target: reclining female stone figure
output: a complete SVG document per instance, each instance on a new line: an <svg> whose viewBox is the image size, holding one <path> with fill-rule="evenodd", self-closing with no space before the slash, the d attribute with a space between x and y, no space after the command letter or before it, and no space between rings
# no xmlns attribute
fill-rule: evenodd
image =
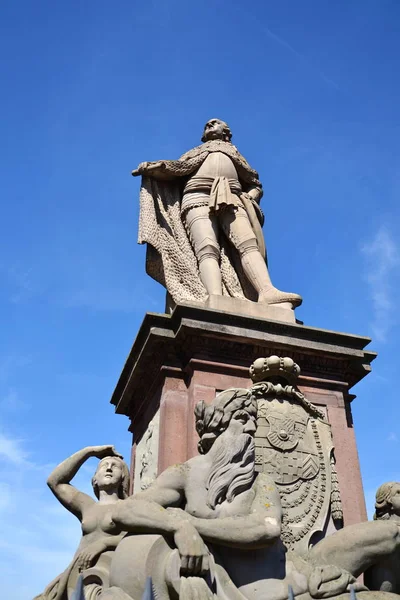
<svg viewBox="0 0 400 600"><path fill-rule="evenodd" d="M94 597L101 587L100 582L103 578L108 579L108 571L111 554L123 537L123 533L112 521L109 515L111 505L121 499L127 498L129 487L129 471L120 454L116 452L112 445L86 447L72 455L55 468L48 479L48 485L61 504L82 522L82 537L75 555L66 570L53 580L35 600L68 600L72 596L80 572L84 571L96 565L96 584L94 580L94 571L92 568L90 587ZM99 502L77 489L70 483L82 465L91 457L98 457L100 461L92 480L93 490Z"/></svg>
<svg viewBox="0 0 400 600"><path fill-rule="evenodd" d="M380 590L400 594L400 574L399 570L400 560L400 552L396 552L388 556L368 570L365 576L365 581L369 588L375 590ZM388 482L381 485L376 492L374 521L389 521L396 523L400 526L400 482Z"/></svg>

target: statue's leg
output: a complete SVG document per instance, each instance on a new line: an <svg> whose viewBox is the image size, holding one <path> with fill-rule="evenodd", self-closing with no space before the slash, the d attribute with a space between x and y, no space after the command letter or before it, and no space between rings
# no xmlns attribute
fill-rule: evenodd
<svg viewBox="0 0 400 600"><path fill-rule="evenodd" d="M381 560L392 555L400 546L400 529L393 521L372 521L354 525L350 525L323 539L310 550L306 560L316 564L334 565L347 571L357 577L367 569Z"/></svg>
<svg viewBox="0 0 400 600"><path fill-rule="evenodd" d="M200 277L208 293L209 294L222 295L222 281L220 267L220 248L218 242L218 224L215 216L210 216L208 205L189 209L185 214L185 222L194 251L199 265Z"/></svg>
<svg viewBox="0 0 400 600"><path fill-rule="evenodd" d="M243 269L250 282L258 293L258 301L269 304L287 302L297 306L301 302L301 298L296 294L291 294L280 291L274 287L271 281L266 263L258 248L256 237L246 212L243 208L239 207L236 211L223 211L220 216L220 220L222 228L225 234L236 248L238 250Z"/></svg>

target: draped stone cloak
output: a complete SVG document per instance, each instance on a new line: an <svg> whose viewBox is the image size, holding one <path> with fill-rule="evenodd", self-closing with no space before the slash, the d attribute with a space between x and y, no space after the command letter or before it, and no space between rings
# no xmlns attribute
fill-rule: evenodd
<svg viewBox="0 0 400 600"><path fill-rule="evenodd" d="M230 157L236 169L244 192L254 187L261 188L257 172L253 170L244 158L230 142L214 140L205 143L184 154L180 159L172 161L162 161L165 165L155 178L143 175L141 186L138 243L147 243L146 266L146 273L165 287L175 302L204 302L208 295L200 277L197 260L181 215L181 203L184 185L190 175L194 174L211 152L221 152ZM224 295L253 300L257 300L256 294L243 273L236 251L221 232L220 240L221 254L220 263ZM257 203L247 200L243 203L246 210L260 247L265 249L261 225L263 221L263 215Z"/></svg>

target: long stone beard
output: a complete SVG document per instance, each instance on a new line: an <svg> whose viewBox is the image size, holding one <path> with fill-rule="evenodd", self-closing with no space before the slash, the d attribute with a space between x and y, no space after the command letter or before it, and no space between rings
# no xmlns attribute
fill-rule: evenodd
<svg viewBox="0 0 400 600"><path fill-rule="evenodd" d="M222 440L223 436L217 441L218 447L213 449L215 453L214 459L207 479L206 486L208 491L207 498L207 505L213 509L219 504L226 500L230 502L239 494L250 488L253 482L255 473L255 445L253 437L248 434L244 433L237 437L231 437Z"/></svg>

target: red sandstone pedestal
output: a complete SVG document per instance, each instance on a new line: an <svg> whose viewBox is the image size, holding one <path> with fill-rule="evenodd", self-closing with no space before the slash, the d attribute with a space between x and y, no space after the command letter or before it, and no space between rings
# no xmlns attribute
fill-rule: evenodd
<svg viewBox="0 0 400 600"><path fill-rule="evenodd" d="M219 391L232 387L250 387L249 367L255 359L272 355L289 356L302 368L297 386L312 403L324 409L332 431L345 526L367 520L358 456L350 404L355 397L349 390L370 371L370 364L377 355L364 349L370 342L369 338L293 324L233 314L205 308L177 305L171 315L147 313L129 355L111 400L117 413L127 415L131 422L129 429L133 435L131 471L136 471L134 492L139 488L138 470L149 478L172 464L185 461L197 453L197 436L194 425L194 406L200 399L210 403ZM137 446L151 438L153 446L141 450L140 465L135 457ZM149 422L153 426L149 434Z"/></svg>

